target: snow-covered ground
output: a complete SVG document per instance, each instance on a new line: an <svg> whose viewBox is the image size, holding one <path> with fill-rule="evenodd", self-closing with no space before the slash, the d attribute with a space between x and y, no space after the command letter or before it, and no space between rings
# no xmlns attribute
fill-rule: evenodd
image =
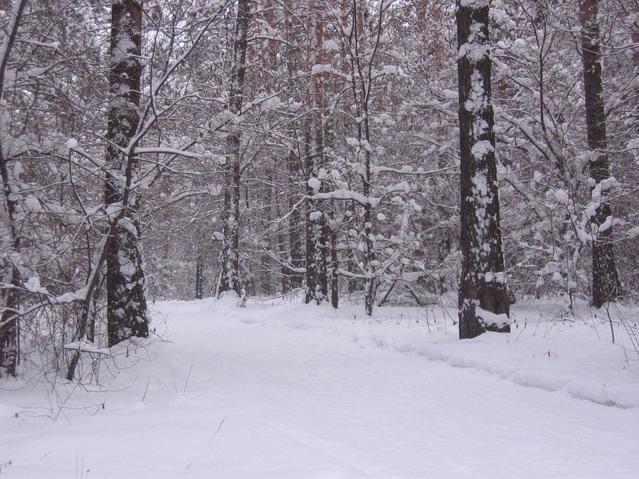
<svg viewBox="0 0 639 479"><path fill-rule="evenodd" d="M487 334L473 340L458 342L452 309L379 308L374 319L364 317L360 308L346 306L336 312L328 307L257 303L241 309L222 301L207 300L196 302L165 302L156 305L154 326L157 334L142 347L116 348L116 357L101 363L100 384L79 388L61 382L53 389L25 381L0 381L0 478L109 478L320 479L561 478L639 478L639 359L622 327L617 329L617 344L613 345L606 324L585 315L580 319L560 319L550 307L528 306L516 310L517 326L510 335Z"/></svg>

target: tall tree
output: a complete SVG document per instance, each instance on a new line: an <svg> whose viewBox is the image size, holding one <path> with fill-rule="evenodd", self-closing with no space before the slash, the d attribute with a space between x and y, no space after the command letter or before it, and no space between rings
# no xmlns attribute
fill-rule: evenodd
<svg viewBox="0 0 639 479"><path fill-rule="evenodd" d="M218 294L228 291L234 291L240 295L241 287L239 274L240 192L241 173L240 169L241 151L241 130L237 122L230 126L231 130L227 138L228 155L226 164L223 221L222 271ZM250 16L250 0L239 0L233 42L233 55L230 79L230 91L228 107L229 113L237 117L241 114L243 101L246 66L246 56L248 41L248 32Z"/></svg>
<svg viewBox="0 0 639 479"><path fill-rule="evenodd" d="M148 322L145 289L145 278L140 240L140 228L136 213L136 199L131 190L132 180L139 162L135 155L135 144L140 138L135 136L139 125L142 66L141 50L143 6L141 0L114 0L112 4L111 33L109 56L109 82L111 95L108 112L108 121L106 161L110 168L107 174L105 197L106 204L113 207L113 214L118 216L117 224L108 240L107 269L107 313L108 345L112 346L132 336L148 337Z"/></svg>
<svg viewBox="0 0 639 479"><path fill-rule="evenodd" d="M582 0L580 6L582 57L588 146L591 151L589 158L589 171L592 182L592 204L594 211L589 219L592 237L592 303L596 308L619 297L621 289L615 262L613 243L612 211L606 197L611 185L610 180L610 168L607 149L606 119L602 75L602 65L599 24L597 18L599 0Z"/></svg>
<svg viewBox="0 0 639 479"><path fill-rule="evenodd" d="M308 42L307 51L308 72L310 76L306 100L308 115L305 127L305 148L307 184L307 193L310 198L325 189L322 179L324 172L324 137L322 113L324 104L323 93L323 79L321 58L324 36L324 21L320 14L321 1L309 0L309 9L307 27ZM314 302L319 303L327 300L328 295L327 244L327 233L326 218L321 200L306 199L306 284L305 303Z"/></svg>
<svg viewBox="0 0 639 479"><path fill-rule="evenodd" d="M13 196L14 192L8 165L9 160L6 156L6 152L3 143L7 129L4 123L7 116L3 110L5 106L4 100L5 78L9 56L13 48L22 16L26 5L26 0L17 0L10 13L8 26L2 37L0 45L0 171L2 178L4 196L9 226L10 241L8 247L12 254L18 254L21 246L21 240L19 231L17 227L17 201ZM10 254L7 258L1 280L10 287L2 290L2 312L0 316L0 377L7 375L15 376L17 372L18 352L18 321L15 310L18 305L18 294L21 281L20 272L16 263L17 259Z"/></svg>
<svg viewBox="0 0 639 479"><path fill-rule="evenodd" d="M506 332L510 330L507 320L509 308L505 278L500 225L499 202L496 169L493 108L491 102L491 70L489 24L489 0L457 0L458 72L459 116L461 174L461 195L460 200L462 267L459 292L459 328L460 338L469 338L477 336L486 330Z"/></svg>
<svg viewBox="0 0 639 479"><path fill-rule="evenodd" d="M349 49L351 53L352 89L357 118L357 136L358 144L362 146L358 151L362 165L360 172L362 187L362 192L366 200L364 204L362 240L364 253L363 258L363 268L366 276L365 287L365 314L372 315L378 283L374 265L377 261L374 249L373 212L373 204L370 198L371 194L372 173L373 167L371 155L371 143L370 112L371 94L373 79L372 69L374 60L379 47L382 30L382 23L384 8L384 1L380 1L378 19L373 46L366 45L363 20L367 5L357 7L359 3L355 0L352 3L352 43ZM370 56L367 65L363 64L362 57ZM361 54L369 48L371 52L367 55Z"/></svg>
<svg viewBox="0 0 639 479"><path fill-rule="evenodd" d="M286 191L285 195L289 211L288 222L288 262L291 268L286 268L286 273L289 277L288 286L291 290L303 287L304 275L299 271L304 269L304 256L303 245L304 235L302 230L303 220L298 204L303 195L300 152L296 128L294 123L287 132L291 139L287 159ZM303 52L296 46L296 34L292 4L291 0L287 0L283 5L285 22L285 45L286 83L291 91L291 95L298 101L302 98L295 94L296 82L300 63L304 61Z"/></svg>

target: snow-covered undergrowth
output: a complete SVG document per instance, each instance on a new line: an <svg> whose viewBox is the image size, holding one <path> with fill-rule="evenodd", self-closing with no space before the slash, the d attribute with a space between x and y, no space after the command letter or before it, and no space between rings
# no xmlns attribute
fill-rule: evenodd
<svg viewBox="0 0 639 479"><path fill-rule="evenodd" d="M260 478L368 478L381 479L466 478L634 478L639 468L639 359L625 328L616 327L616 344L612 344L608 323L582 307L576 318L566 315L563 308L544 304L518 306L515 310L516 326L511 334L487 334L472 340L458 342L454 310L439 308L377 308L374 319L364 317L360 307L345 305L338 311L323 307L255 302L242 309L226 301L205 300L196 302L166 302L155 305L154 321L155 335L142 347L138 344L121 345L100 364L99 384L74 386L61 381L53 387L26 380L0 382L0 477L19 478ZM633 310L623 310L624 318L633 318Z"/></svg>

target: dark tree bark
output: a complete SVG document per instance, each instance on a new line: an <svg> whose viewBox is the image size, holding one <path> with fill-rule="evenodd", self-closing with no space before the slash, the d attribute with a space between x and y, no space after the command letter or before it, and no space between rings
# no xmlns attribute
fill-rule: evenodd
<svg viewBox="0 0 639 479"><path fill-rule="evenodd" d="M241 129L235 125L230 125L231 131L226 139L229 152L226 169L226 186L224 194L222 269L221 279L218 291L218 295L228 291L235 291L238 295L242 294L239 273L239 256L241 181L240 165L241 153ZM239 0L237 14L233 44L233 61L230 77L230 92L228 110L232 115L240 115L243 102L244 87L246 68L246 56L248 41L248 32L250 17L251 0Z"/></svg>
<svg viewBox="0 0 639 479"><path fill-rule="evenodd" d="M600 32L597 18L598 0L582 0L580 6L582 57L586 115L588 147L591 151L589 166L590 176L594 183L593 191L600 199L594 214L590 219L592 234L592 305L599 308L606 303L614 300L621 294L621 288L616 267L613 246L613 229L611 225L601 231L600 228L611 215L611 208L606 200L608 186L605 181L610 178L610 168L607 153L607 141L600 44Z"/></svg>
<svg viewBox="0 0 639 479"><path fill-rule="evenodd" d="M305 303L315 302L319 304L327 299L328 288L327 247L327 230L325 214L321 200L306 199L306 261L305 274L306 288ZM308 129L315 134L314 139L309 131L307 144L306 165L308 178L318 181L319 171L323 162L323 148L321 128L309 121ZM307 193L309 197L324 190L321 186L318 190L307 183Z"/></svg>
<svg viewBox="0 0 639 479"><path fill-rule="evenodd" d="M313 200L309 198L306 202L306 271L305 275L306 285L305 303L315 302L319 304L328 299L327 236L326 218L321 200ZM309 88L306 99L309 112L305 129L305 146L307 186L307 193L309 197L324 190L324 183L320 178L320 172L324 165L324 146L322 113L323 109L323 96L322 73L313 75L309 82ZM312 75L312 67L321 61L320 57L323 44L323 22L319 15L318 10L322 4L316 0L309 2L312 9L310 13L307 31L309 36L308 49L308 70Z"/></svg>
<svg viewBox="0 0 639 479"><path fill-rule="evenodd" d="M372 39L372 50L368 65L362 63L363 53L368 51L370 40L365 33L363 20L367 13L367 6L352 0L350 9L352 33L349 40L351 44L350 67L352 72L351 81L351 86L355 107L355 116L363 120L357 122L357 137L360 146L364 146L358 154L362 164L360 174L363 195L368 199L372 192L372 162L370 146L371 142L371 133L369 112L373 79L371 66L381 38L384 3L380 2L376 30L376 37ZM364 292L365 313L370 317L373 311L379 281L375 267L376 261L373 209L372 201L368 201L363 204L363 222L360 240L364 247L363 256L363 268L365 277Z"/></svg>
<svg viewBox="0 0 639 479"><path fill-rule="evenodd" d="M293 268L300 269L304 267L304 259L302 243L303 241L303 234L301 226L302 222L302 216L299 208L297 204L301 198L299 185L301 176L300 167L300 160L293 150L290 150L288 158L288 170L289 174L288 187L288 205L290 213L289 218L289 262ZM295 271L290 273L289 282L290 289L296 289L302 287L304 279L303 274Z"/></svg>
<svg viewBox="0 0 639 479"><path fill-rule="evenodd" d="M457 0L458 67L461 183L461 235L462 267L459 294L459 328L460 338L469 338L477 336L487 330L505 332L510 330L507 320L509 305L505 280L500 224L498 189L496 179L495 143L493 130L494 120L491 102L491 62L489 54L489 0L477 0L473 2Z"/></svg>
<svg viewBox="0 0 639 479"><path fill-rule="evenodd" d="M95 310L92 312L94 306L99 293L101 274L102 269L109 253L108 244L109 240L113 235L117 228L119 220L116 218L109 227L109 231L106 238L106 243L101 250L100 255L95 265L91 267L90 273L85 286L87 291L74 341L90 340L93 343L95 335ZM72 357L67 372L66 379L72 381L81 356L82 350L76 349Z"/></svg>
<svg viewBox="0 0 639 479"><path fill-rule="evenodd" d="M367 202L364 206L364 217L363 242L365 247L364 254L364 266L366 275L365 290L365 312L367 316L372 316L378 284L378 280L374 266L376 259L373 228L373 209L371 203ZM363 173L361 177L363 185L363 194L367 199L371 194L371 181L372 177L371 166L371 154L368 148L364 150L364 163ZM364 117L363 128L359 122L358 124L360 142L364 138L369 145L370 143L370 131L368 109L368 99L364 103Z"/></svg>
<svg viewBox="0 0 639 479"><path fill-rule="evenodd" d="M17 266L10 263L8 257L8 261L4 266L2 281L11 286L11 287L2 291L3 311L0 317L0 377L7 376L16 376L19 351L18 344L18 319L15 311L19 305L19 290L21 283L21 275ZM20 253L21 241L16 225L17 217L16 202L12 197L12 190L7 165L7 161L2 152L2 145L0 145L0 171L2 175L4 193L8 219L10 224L10 248L13 253Z"/></svg>
<svg viewBox="0 0 639 479"><path fill-rule="evenodd" d="M331 252L331 304L336 310L339 305L339 275L338 271L339 265L339 255L337 238L338 234L337 230L335 228L331 228L330 232L331 246L330 250Z"/></svg>
<svg viewBox="0 0 639 479"><path fill-rule="evenodd" d="M201 255L198 255L196 262L195 283L195 299L203 299L203 259Z"/></svg>
<svg viewBox="0 0 639 479"><path fill-rule="evenodd" d="M130 190L131 179L138 166L138 162L134 155L132 141L137 130L139 121L140 93L142 66L141 57L142 25L142 1L130 0L119 0L112 3L111 36L109 56L111 101L109 105L106 160L110 167L107 177L105 192L105 204L120 207L117 224L108 239L107 250L107 317L108 345L112 346L132 336L148 337L148 322L145 289L145 278L135 200Z"/></svg>
<svg viewBox="0 0 639 479"><path fill-rule="evenodd" d="M15 312L19 304L19 287L21 283L20 271L15 264L10 263L11 257L7 255L8 262L4 265L1 280L11 287L2 291L2 313L0 317L0 377L7 376L16 376L19 353L19 345L18 318ZM21 240L17 224L17 202L13 196L13 189L9 172L8 159L5 155L1 136L0 138L0 171L2 178L5 203L9 225L9 247L11 252L19 254L21 246ZM5 75L9 57L14 45L20 23L26 4L26 0L18 0L12 10L7 30L4 34L0 46L0 122L4 121L3 107ZM4 127L0 125L0 131L5 131Z"/></svg>

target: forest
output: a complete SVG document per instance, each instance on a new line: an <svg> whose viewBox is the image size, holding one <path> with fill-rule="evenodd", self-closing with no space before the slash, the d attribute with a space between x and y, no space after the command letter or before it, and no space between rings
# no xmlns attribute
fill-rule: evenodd
<svg viewBox="0 0 639 479"><path fill-rule="evenodd" d="M639 1L625 0L0 0L0 170L3 188L0 214L0 429L17 406L48 390L50 416L60 417L74 400L86 409L102 386L111 394L126 380L142 382L142 404L160 376L170 371L176 395L201 386L208 376L193 365L263 357L263 377L270 377L271 350L299 329L301 343L286 354L311 361L315 345L330 335L328 351L341 353L337 338L371 336L369 346L417 355L463 368L478 367L517 384L566 393L566 409L579 397L591 407L618 406L630 415L614 419L620 439L631 424L639 425L639 245ZM75 465L51 476L37 469L18 469L20 447L4 458L3 445L13 445L19 426L9 426L7 437L0 434L0 477L71 477L93 477L75 449ZM341 475L329 467L312 474L304 467L250 477L428 477L421 463L406 471L389 464L378 470ZM433 373L445 398L458 383L476 379L465 371ZM627 455L607 477L631 477L638 465L636 453ZM530 477L559 477L576 466L559 461L556 469L530 469ZM333 452L325 441L349 432L327 427L327 436L315 443L301 432L294 436ZM557 363L546 373L522 373L540 366L538 348ZM515 477L521 462L512 461L513 470L495 476L475 463L475 477ZM160 473L106 470L110 477L165 477ZM464 471L443 467L429 477L466 477ZM216 477L248 477L227 464ZM301 370L287 369L305 395L305 378ZM184 359L165 344L175 342L196 359ZM227 415L208 432L221 438ZM472 451L495 434L464 445ZM612 420L605 411L596 416L602 426ZM402 329L406 321L417 328L412 336ZM618 453L602 452L604 463ZM160 358L152 366L142 356ZM333 358L333 374L343 366Z"/></svg>

